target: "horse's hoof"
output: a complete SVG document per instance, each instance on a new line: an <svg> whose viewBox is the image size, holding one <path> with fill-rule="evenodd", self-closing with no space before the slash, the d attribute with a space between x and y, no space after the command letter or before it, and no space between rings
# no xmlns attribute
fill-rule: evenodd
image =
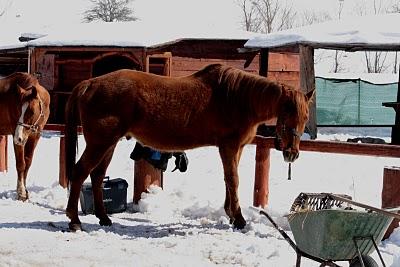
<svg viewBox="0 0 400 267"><path fill-rule="evenodd" d="M99 224L102 226L110 226L112 225L112 221L107 217L108 218L104 218L99 220Z"/></svg>
<svg viewBox="0 0 400 267"><path fill-rule="evenodd" d="M69 223L69 228L72 232L81 231L82 231L82 228L80 223Z"/></svg>
<svg viewBox="0 0 400 267"><path fill-rule="evenodd" d="M25 202L26 201L29 199L28 194L24 195L19 195L17 196L17 200Z"/></svg>
<svg viewBox="0 0 400 267"><path fill-rule="evenodd" d="M234 228L240 230L244 228L246 224L246 222L242 216L239 216L241 217L235 219L233 222Z"/></svg>

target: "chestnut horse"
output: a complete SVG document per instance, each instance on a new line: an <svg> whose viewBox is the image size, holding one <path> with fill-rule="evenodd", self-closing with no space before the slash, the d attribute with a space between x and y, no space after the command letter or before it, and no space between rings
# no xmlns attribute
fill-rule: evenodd
<svg viewBox="0 0 400 267"><path fill-rule="evenodd" d="M246 222L241 213L238 196L238 165L244 145L252 142L258 126L270 119L278 117L277 132L285 161L292 162L298 157L300 137L304 130L308 115L308 104L313 95L313 91L306 95L301 92L254 74L218 64L212 64L189 76L176 78L162 76L131 70L120 70L81 82L74 88L66 107L66 132L65 139L67 176L70 182L70 192L66 213L71 220L69 226L71 230L81 229L81 223L78 217L78 202L81 186L89 174L92 184L95 209L95 214L99 219L99 224L108 226L112 223L104 210L101 185L118 140L123 137L133 137L141 143L161 151L181 151L203 146L217 146L222 160L226 187L225 210L234 226L239 229L243 228ZM85 151L75 165L76 156L77 126L80 122L86 143Z"/></svg>
<svg viewBox="0 0 400 267"><path fill-rule="evenodd" d="M50 96L47 90L39 84L38 80L31 74L20 72L16 72L0 80L0 135L13 135L14 150L16 163L17 175L17 199L24 201L28 199L28 192L26 189L26 181L29 169L31 165L34 151L40 137L40 132L46 123L50 113L49 108L50 100Z"/></svg>

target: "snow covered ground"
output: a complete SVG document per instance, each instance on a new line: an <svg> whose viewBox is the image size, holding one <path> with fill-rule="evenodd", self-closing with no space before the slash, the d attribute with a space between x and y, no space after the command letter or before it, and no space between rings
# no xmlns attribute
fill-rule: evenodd
<svg viewBox="0 0 400 267"><path fill-rule="evenodd" d="M249 224L241 231L233 230L223 210L223 203L225 195L222 168L216 148L209 147L186 151L190 161L187 173L172 172L172 160L164 176L164 190L153 186L148 194L144 194L138 205L132 205L133 189L133 162L128 158L135 141L123 140L119 143L108 173L113 178L122 177L128 181L128 211L111 215L113 222L112 227L100 227L95 215L80 215L85 231L74 233L64 231L69 221L65 214L68 191L58 186L58 137L41 138L27 182L31 200L25 203L15 200L16 174L12 146L9 146L9 172L0 175L0 266L215 266L295 266L296 255L290 246L270 223L251 208L254 171L255 147L251 145L246 147L240 165L240 199L243 213ZM269 206L267 210L290 236L291 232L285 217L295 197L301 192L328 192L349 194L357 201L379 207L384 166L400 166L400 159L327 154L302 152L299 159L292 165L292 180L287 180L287 167L278 151L272 151ZM388 266L400 266L400 230L396 229L389 239L378 245ZM346 140L350 134L327 134L321 133L319 139L335 139ZM319 266L319 264L303 258L303 267ZM377 254L373 252L372 257L378 260ZM339 262L344 266L348 266L348 262ZM80 139L81 149L85 144Z"/></svg>

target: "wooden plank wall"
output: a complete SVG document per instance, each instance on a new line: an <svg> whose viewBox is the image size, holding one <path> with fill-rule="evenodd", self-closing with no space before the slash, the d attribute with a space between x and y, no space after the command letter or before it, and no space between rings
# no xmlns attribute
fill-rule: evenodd
<svg viewBox="0 0 400 267"><path fill-rule="evenodd" d="M74 86L81 81L87 79L91 77L91 64L88 63L84 64L73 62L69 62L58 66L58 71L59 75L58 80L58 91L66 91L71 92Z"/></svg>
<svg viewBox="0 0 400 267"><path fill-rule="evenodd" d="M177 77L189 75L198 70L210 64L217 63L222 63L239 69L243 69L254 74L258 74L259 68L259 55L257 55L248 67L244 69L245 59L223 59L201 58L194 58L173 56L172 61L172 65L171 76ZM268 76L271 79L299 88L299 55L294 53L270 53L269 57Z"/></svg>

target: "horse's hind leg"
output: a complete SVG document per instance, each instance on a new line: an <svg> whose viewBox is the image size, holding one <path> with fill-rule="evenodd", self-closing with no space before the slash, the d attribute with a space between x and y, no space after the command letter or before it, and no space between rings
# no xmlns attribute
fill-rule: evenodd
<svg viewBox="0 0 400 267"><path fill-rule="evenodd" d="M224 169L224 175L226 190L226 196L224 208L235 228L239 229L243 229L246 224L246 222L242 215L241 210L239 203L238 193L239 179L238 172L237 170L243 147L234 145L228 146L220 146L219 150L223 165Z"/></svg>
<svg viewBox="0 0 400 267"><path fill-rule="evenodd" d="M70 193L66 210L66 214L70 219L69 228L74 231L81 229L81 223L78 216L78 204L81 188L83 183L88 176L91 171L96 167L99 162L101 162L103 157L111 145L101 144L95 145L87 143L84 151L81 157L78 161L74 166L73 171L73 176L70 180Z"/></svg>
<svg viewBox="0 0 400 267"><path fill-rule="evenodd" d="M110 147L106 154L102 160L90 174L91 178L93 194L94 202L94 208L96 217L100 219L99 224L103 226L111 226L112 222L107 215L104 206L103 199L103 195L102 184L105 177L106 171L112 158L116 144L114 146Z"/></svg>

